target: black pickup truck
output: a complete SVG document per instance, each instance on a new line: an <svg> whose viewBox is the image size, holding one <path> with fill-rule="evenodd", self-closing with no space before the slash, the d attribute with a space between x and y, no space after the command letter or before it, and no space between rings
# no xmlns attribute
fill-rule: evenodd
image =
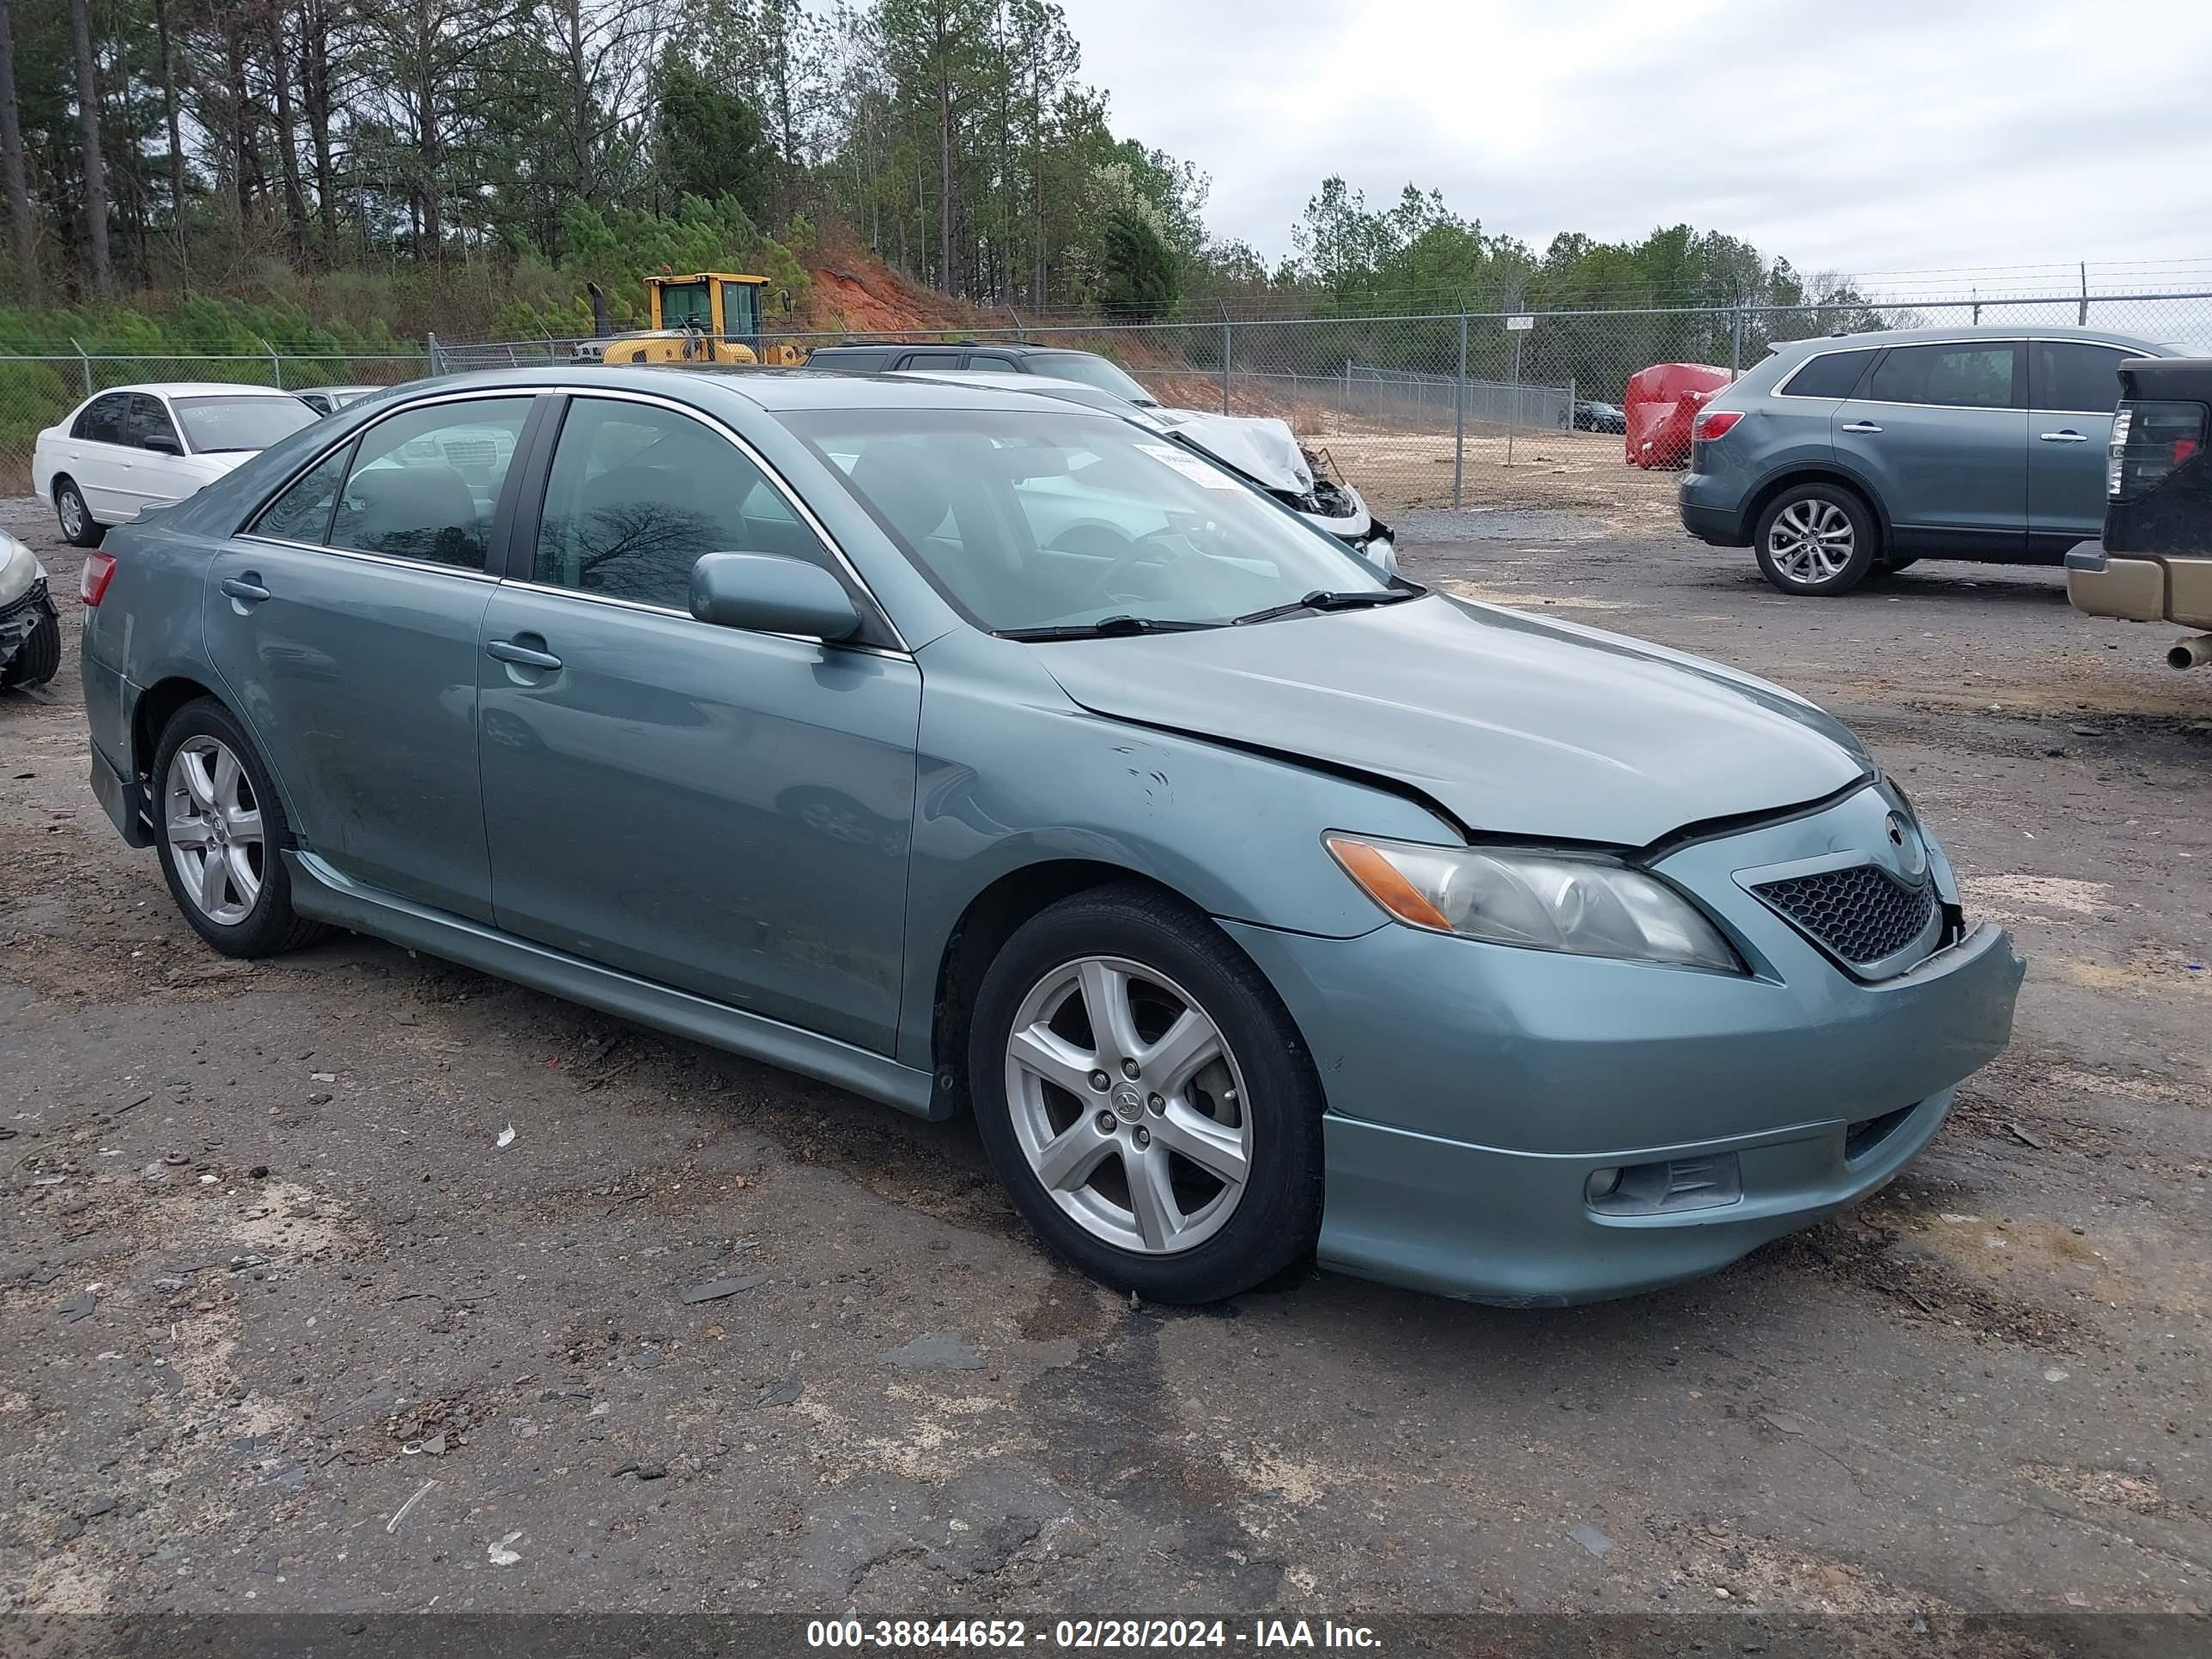
<svg viewBox="0 0 2212 1659"><path fill-rule="evenodd" d="M2212 423L2212 357L2130 360L2120 366L2121 398L2112 426L2107 469L2106 507L2102 541L2075 546L2065 556L2069 596L2074 607L2088 614L2148 622L2168 621L2195 631L2172 645L2166 659L2178 670L2212 664L2212 448L2207 446Z"/></svg>

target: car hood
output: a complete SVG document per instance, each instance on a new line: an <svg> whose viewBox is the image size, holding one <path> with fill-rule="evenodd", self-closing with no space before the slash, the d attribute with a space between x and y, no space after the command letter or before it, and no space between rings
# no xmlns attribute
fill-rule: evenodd
<svg viewBox="0 0 2212 1659"><path fill-rule="evenodd" d="M1146 411L1153 420L1271 489L1303 496L1312 493L1316 480L1289 424L1278 418L1231 416L1183 409L1159 408Z"/></svg>
<svg viewBox="0 0 2212 1659"><path fill-rule="evenodd" d="M1069 697L1092 713L1290 755L1390 780L1424 793L1471 830L1571 842L1643 847L1692 823L1791 807L1823 798L1874 772L1864 750L1842 725L1795 694L1721 665L1592 629L1434 594L1395 605L1205 631L1055 643L1032 647Z"/></svg>

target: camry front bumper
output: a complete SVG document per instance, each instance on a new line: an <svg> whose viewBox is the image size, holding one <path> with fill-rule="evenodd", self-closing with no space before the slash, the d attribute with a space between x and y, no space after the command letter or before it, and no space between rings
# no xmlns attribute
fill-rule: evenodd
<svg viewBox="0 0 2212 1659"><path fill-rule="evenodd" d="M1389 925L1353 939L1326 939L1233 923L1228 929L1270 979L1304 1034L1328 1094L1326 1192L1320 1259L1359 1274L1474 1300L1569 1303L1630 1293L1713 1270L1764 1242L1856 1201L1888 1179L1935 1133L1959 1084L2004 1048L2024 966L2002 929L1983 925L1906 971L1873 982L1854 977L1729 876L1783 864L1826 843L1866 811L1862 801L1745 835L1694 845L1652 866L1698 895L1751 966L1747 974L1723 974L1500 947Z"/></svg>

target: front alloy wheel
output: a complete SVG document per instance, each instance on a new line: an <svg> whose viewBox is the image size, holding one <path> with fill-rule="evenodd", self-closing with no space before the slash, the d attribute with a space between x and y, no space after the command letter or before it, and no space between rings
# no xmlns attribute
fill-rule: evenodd
<svg viewBox="0 0 2212 1659"><path fill-rule="evenodd" d="M1081 891L1042 908L1004 940L976 987L965 1045L969 1089L984 1149L1024 1218L1060 1254L1103 1283L1153 1302L1192 1304L1237 1295L1311 1256L1319 1231L1322 1201L1322 1088L1300 1033L1268 980L1210 917L1174 894L1131 880Z"/></svg>
<svg viewBox="0 0 2212 1659"><path fill-rule="evenodd" d="M1243 1111L1243 1082L1215 1024L1191 995L1157 971L1121 957L1088 957L1055 967L1032 988L1016 1015L1006 1047L1006 1085L1015 1134L1032 1172L1059 1209L1087 1232L1121 1249L1152 1255L1172 1255L1200 1245L1227 1223L1243 1196L1252 1157L1252 1124Z"/></svg>

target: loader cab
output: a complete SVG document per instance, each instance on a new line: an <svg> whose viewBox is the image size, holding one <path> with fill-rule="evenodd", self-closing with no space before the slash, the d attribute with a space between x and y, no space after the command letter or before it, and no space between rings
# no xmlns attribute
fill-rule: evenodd
<svg viewBox="0 0 2212 1659"><path fill-rule="evenodd" d="M691 330L717 340L757 346L762 323L762 294L769 279L757 276L722 273L701 273L685 276L647 276L653 329Z"/></svg>

